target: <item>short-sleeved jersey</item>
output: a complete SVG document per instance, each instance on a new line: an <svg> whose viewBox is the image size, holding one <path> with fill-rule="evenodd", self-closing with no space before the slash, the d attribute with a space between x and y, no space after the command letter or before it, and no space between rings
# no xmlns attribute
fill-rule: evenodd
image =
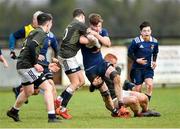
<svg viewBox="0 0 180 129"><path fill-rule="evenodd" d="M86 34L87 26L84 24L75 19L67 26L66 30L65 28L64 37L60 46L59 56L63 58L69 58L74 57L77 53L79 51L80 47L79 39L81 35L85 35Z"/></svg>
<svg viewBox="0 0 180 129"><path fill-rule="evenodd" d="M39 55L41 49L42 49L44 41L47 37L46 33L40 28L36 28L38 29L33 30L29 35L24 42L24 44L19 56L18 57L17 65L17 69L25 69L34 67L35 64L37 60L37 56ZM31 48L29 47L33 44L31 43L34 42L36 43L35 52L36 57L32 56Z"/></svg>
<svg viewBox="0 0 180 129"><path fill-rule="evenodd" d="M157 56L159 50L158 48L158 44L157 40L153 37L150 37L150 41L144 41L142 37L143 36L139 36L139 37L134 38L128 49L128 55L135 55L133 56L137 59L138 58L145 58L146 61L147 59L147 64L145 65L138 64L135 60L132 67L133 69L136 68L147 68L151 67L152 62L153 60L153 56Z"/></svg>
<svg viewBox="0 0 180 129"><path fill-rule="evenodd" d="M93 48L87 48L86 45L81 45L81 50L83 58L83 63L85 70L90 68L91 67L92 67L98 64L104 60L103 58L100 50L97 50L97 47L94 46ZM99 34L104 37L107 36L108 38L108 33L106 29L102 29L102 30Z"/></svg>

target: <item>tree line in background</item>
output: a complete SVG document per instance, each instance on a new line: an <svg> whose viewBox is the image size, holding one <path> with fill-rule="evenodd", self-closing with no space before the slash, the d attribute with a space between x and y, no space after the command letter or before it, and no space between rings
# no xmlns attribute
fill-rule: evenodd
<svg viewBox="0 0 180 129"><path fill-rule="evenodd" d="M156 36L171 36L173 37L180 36L180 0L51 0L47 6L43 7L39 6L40 7L30 7L26 4L19 6L18 3L10 6L8 1L2 2L0 4L0 14L1 18L0 23L0 37L8 37L10 33L15 31L24 25L29 24L31 21L33 13L38 10L43 10L41 11L52 13L54 20L54 25L52 30L60 39L63 35L64 28L65 28L72 18L72 11L76 8L80 8L84 9L84 10L87 15L93 12L100 13L104 20L104 26L109 30L110 36L115 37L133 37L139 34L139 24L144 21L148 21L152 24L153 34Z"/></svg>

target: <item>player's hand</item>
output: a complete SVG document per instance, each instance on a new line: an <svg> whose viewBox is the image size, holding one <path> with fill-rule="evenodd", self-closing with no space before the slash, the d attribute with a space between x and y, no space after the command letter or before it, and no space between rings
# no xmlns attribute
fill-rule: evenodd
<svg viewBox="0 0 180 129"><path fill-rule="evenodd" d="M56 58L52 58L52 62L58 64L59 62L60 61Z"/></svg>
<svg viewBox="0 0 180 129"><path fill-rule="evenodd" d="M153 61L151 65L151 68L154 69L156 68L157 64L157 63Z"/></svg>
<svg viewBox="0 0 180 129"><path fill-rule="evenodd" d="M60 68L58 66L56 63L50 63L48 67L52 72L58 72Z"/></svg>
<svg viewBox="0 0 180 129"><path fill-rule="evenodd" d="M7 62L4 62L4 67L6 68L10 67L9 66Z"/></svg>
<svg viewBox="0 0 180 129"><path fill-rule="evenodd" d="M10 56L12 59L16 59L17 57L15 52L13 51L10 52Z"/></svg>
<svg viewBox="0 0 180 129"><path fill-rule="evenodd" d="M97 76L96 79L95 77L92 83L94 86L100 85L103 81L101 77Z"/></svg>
<svg viewBox="0 0 180 129"><path fill-rule="evenodd" d="M88 27L87 32L95 36L99 34L98 33L90 28L89 29Z"/></svg>
<svg viewBox="0 0 180 129"><path fill-rule="evenodd" d="M44 70L44 68L39 64L35 64L34 66L37 71L39 72L43 72Z"/></svg>
<svg viewBox="0 0 180 129"><path fill-rule="evenodd" d="M136 61L137 63L143 65L147 64L147 60L144 59L146 58L138 58Z"/></svg>
<svg viewBox="0 0 180 129"><path fill-rule="evenodd" d="M38 60L42 61L45 60L45 56L44 56L40 54L38 57Z"/></svg>

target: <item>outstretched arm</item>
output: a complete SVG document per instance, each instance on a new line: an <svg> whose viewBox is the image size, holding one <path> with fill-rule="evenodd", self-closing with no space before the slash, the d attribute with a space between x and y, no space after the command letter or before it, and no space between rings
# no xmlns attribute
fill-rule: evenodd
<svg viewBox="0 0 180 129"><path fill-rule="evenodd" d="M3 56L4 55L0 55L0 60L4 65L7 69L8 65L8 64L6 60Z"/></svg>

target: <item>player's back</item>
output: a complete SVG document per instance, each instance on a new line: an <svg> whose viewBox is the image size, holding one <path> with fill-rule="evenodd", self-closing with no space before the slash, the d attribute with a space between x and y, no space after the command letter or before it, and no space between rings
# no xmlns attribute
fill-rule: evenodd
<svg viewBox="0 0 180 129"><path fill-rule="evenodd" d="M87 29L86 25L82 23L77 20L74 19L67 27L65 30L64 35L64 37L60 46L60 50L59 55L63 58L69 58L75 56L80 48L79 40L80 36L86 34L86 29Z"/></svg>
<svg viewBox="0 0 180 129"><path fill-rule="evenodd" d="M33 67L35 63L35 58L38 58L33 56L35 56L39 55L41 49L43 45L43 43L47 35L46 34L41 28L36 28L38 29L33 30L29 35L24 42L24 45L21 51L19 56L18 57L17 65L17 69L24 69ZM35 42L36 44L35 49L36 55L33 55L32 52L32 42Z"/></svg>

